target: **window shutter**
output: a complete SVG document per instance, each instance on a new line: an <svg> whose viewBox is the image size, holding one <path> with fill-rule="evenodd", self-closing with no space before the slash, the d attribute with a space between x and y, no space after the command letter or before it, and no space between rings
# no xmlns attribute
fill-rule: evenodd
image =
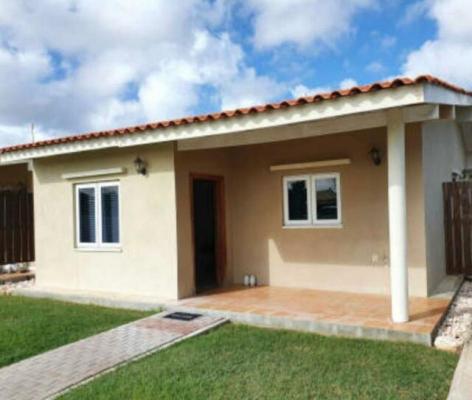
<svg viewBox="0 0 472 400"><path fill-rule="evenodd" d="M96 215L95 206L96 208L95 199L95 188L83 188L79 190L79 213L80 243L94 243L96 240L96 233L95 229L96 223L95 217Z"/></svg>
<svg viewBox="0 0 472 400"><path fill-rule="evenodd" d="M101 188L101 210L102 242L104 243L119 243L120 240L119 235L119 203L118 186L105 186Z"/></svg>

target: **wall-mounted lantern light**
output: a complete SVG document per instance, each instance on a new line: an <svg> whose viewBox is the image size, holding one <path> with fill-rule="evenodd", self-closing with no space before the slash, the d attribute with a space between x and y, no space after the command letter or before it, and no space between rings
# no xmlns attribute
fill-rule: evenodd
<svg viewBox="0 0 472 400"><path fill-rule="evenodd" d="M143 176L146 175L147 171L147 165L145 161L143 160L138 156L134 161L134 163L135 169L137 173L143 175Z"/></svg>
<svg viewBox="0 0 472 400"><path fill-rule="evenodd" d="M379 149L375 147L372 147L368 154L372 161L375 166L379 166L381 164L382 160L382 155Z"/></svg>
<svg viewBox="0 0 472 400"><path fill-rule="evenodd" d="M454 182L461 181L463 179L463 175L460 171L454 170L451 175L452 177L452 181Z"/></svg>

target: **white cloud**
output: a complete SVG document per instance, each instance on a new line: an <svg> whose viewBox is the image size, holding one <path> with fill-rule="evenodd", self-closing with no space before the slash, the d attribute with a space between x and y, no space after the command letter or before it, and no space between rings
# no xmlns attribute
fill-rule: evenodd
<svg viewBox="0 0 472 400"><path fill-rule="evenodd" d="M381 62L376 61L369 63L366 67L366 71L376 74L382 73L385 71L385 67Z"/></svg>
<svg viewBox="0 0 472 400"><path fill-rule="evenodd" d="M397 38L393 36L387 35L383 37L380 42L382 47L385 49L389 49L394 46L395 46L397 42Z"/></svg>
<svg viewBox="0 0 472 400"><path fill-rule="evenodd" d="M312 96L316 94L329 92L333 89L327 86L321 86L310 88L302 84L298 84L293 88L291 89L291 93L292 97L297 98L301 97Z"/></svg>
<svg viewBox="0 0 472 400"><path fill-rule="evenodd" d="M358 85L357 81L351 78L347 78L343 80L334 88L330 86L320 86L311 88L306 86L302 84L297 85L291 89L291 95L295 98L308 96L312 96L316 94L325 93L330 92L336 89L349 89L353 87Z"/></svg>
<svg viewBox="0 0 472 400"><path fill-rule="evenodd" d="M403 73L412 76L423 74L432 74L451 81L468 87L472 86L472 45L472 8L469 0L429 0L427 3L429 7L428 15L436 21L438 28L438 34L436 39L427 41L418 49L409 54L403 67Z"/></svg>
<svg viewBox="0 0 472 400"><path fill-rule="evenodd" d="M230 7L229 0L181 0L177 1L157 0L105 0L98 3L94 0L44 0L40 2L8 0L1 0L0 5L0 106L0 144L30 140L28 125L35 121L39 134L51 135L72 133L177 117L192 113L198 103L201 90L209 86L216 92L216 105L240 105L249 101L266 102L281 94L281 85L271 79L259 75L246 64L244 50L223 31Z"/></svg>
<svg viewBox="0 0 472 400"><path fill-rule="evenodd" d="M343 80L340 83L339 87L342 89L349 89L353 87L358 86L358 82L355 80L351 78L347 78Z"/></svg>
<svg viewBox="0 0 472 400"><path fill-rule="evenodd" d="M400 21L399 25L405 25L410 24L426 14L427 14L429 6L429 0L420 0L415 2L414 2L406 7L406 10L404 16Z"/></svg>
<svg viewBox="0 0 472 400"><path fill-rule="evenodd" d="M280 0L249 0L244 4L251 9L254 14L254 42L256 47L260 49L274 47L284 44L294 44L300 47L305 47L313 45L327 46L331 47L342 37L351 31L351 25L354 15L361 10L373 6L376 0Z"/></svg>
<svg viewBox="0 0 472 400"><path fill-rule="evenodd" d="M33 135L32 128L31 124L27 125L20 126L14 125L0 125L0 137L3 138L3 145L11 145L16 144L22 141L26 138L31 141L33 140ZM41 140L49 137L55 133L49 132L45 133L41 132L37 132L33 127L34 131L34 140Z"/></svg>
<svg viewBox="0 0 472 400"><path fill-rule="evenodd" d="M268 99L273 99L282 95L286 90L285 85L278 83L272 79L267 77L259 77L254 69L247 69L243 76L239 76L235 79L221 84L221 97L223 109L232 109L240 107L244 107L266 103Z"/></svg>

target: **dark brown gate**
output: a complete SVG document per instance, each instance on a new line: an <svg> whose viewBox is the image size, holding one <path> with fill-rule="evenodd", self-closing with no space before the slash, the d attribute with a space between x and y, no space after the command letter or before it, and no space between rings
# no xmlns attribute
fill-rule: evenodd
<svg viewBox="0 0 472 400"><path fill-rule="evenodd" d="M472 275L472 182L448 182L443 184L444 206L444 222L446 246L446 273L455 275L460 274Z"/></svg>
<svg viewBox="0 0 472 400"><path fill-rule="evenodd" d="M4 264L20 262L28 262L34 260L34 230L33 207L33 196L24 186L16 189L4 189L0 188L0 265Z"/></svg>

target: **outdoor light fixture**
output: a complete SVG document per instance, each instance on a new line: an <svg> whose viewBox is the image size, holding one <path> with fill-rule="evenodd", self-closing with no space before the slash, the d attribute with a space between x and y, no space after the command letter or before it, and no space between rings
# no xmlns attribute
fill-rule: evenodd
<svg viewBox="0 0 472 400"><path fill-rule="evenodd" d="M143 176L146 175L147 171L147 169L146 162L143 160L138 156L134 161L134 163L135 169L137 173L143 175Z"/></svg>
<svg viewBox="0 0 472 400"><path fill-rule="evenodd" d="M456 171L452 171L452 181L455 182L462 180L463 176L461 173L462 172Z"/></svg>
<svg viewBox="0 0 472 400"><path fill-rule="evenodd" d="M373 148L368 153L372 161L375 166L379 166L380 165L382 161L381 154L380 150L375 147L371 147Z"/></svg>

